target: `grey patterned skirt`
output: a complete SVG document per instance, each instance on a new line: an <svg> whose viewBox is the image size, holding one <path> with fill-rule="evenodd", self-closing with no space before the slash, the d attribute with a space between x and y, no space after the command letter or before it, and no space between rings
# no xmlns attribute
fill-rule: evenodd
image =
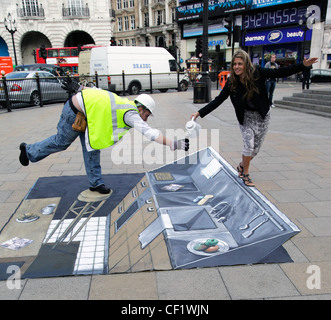
<svg viewBox="0 0 331 320"><path fill-rule="evenodd" d="M246 110L245 113L243 126L239 124L243 139L243 152L242 152L244 156L248 156L255 157L258 153L264 140L266 133L267 133L270 119L270 110L264 119L261 116L258 111L250 111Z"/></svg>

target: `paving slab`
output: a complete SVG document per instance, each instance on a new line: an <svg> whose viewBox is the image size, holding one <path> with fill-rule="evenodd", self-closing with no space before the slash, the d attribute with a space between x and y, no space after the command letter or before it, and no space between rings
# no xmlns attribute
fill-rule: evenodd
<svg viewBox="0 0 331 320"><path fill-rule="evenodd" d="M32 279L28 279L21 294L19 298L21 300L87 300L89 292L91 277L89 276L78 276L74 277L66 277L50 278Z"/></svg>
<svg viewBox="0 0 331 320"><path fill-rule="evenodd" d="M226 300L230 299L228 291L217 269L218 268L206 268L202 269L180 270L174 272L170 271L158 272L156 275L159 295L159 299L164 300Z"/></svg>
<svg viewBox="0 0 331 320"><path fill-rule="evenodd" d="M318 236L320 237L305 236L307 237L294 237L292 240L294 243L308 259L312 262L322 262L331 261L331 237Z"/></svg>
<svg viewBox="0 0 331 320"><path fill-rule="evenodd" d="M142 272L140 273L122 274L118 274L94 276L92 278L91 286L89 294L89 300L154 300L158 299L158 294L156 282L156 274L153 272Z"/></svg>
<svg viewBox="0 0 331 320"><path fill-rule="evenodd" d="M331 236L331 217L316 217L314 218L305 218L299 219L300 223L304 225L313 235L318 237Z"/></svg>
<svg viewBox="0 0 331 320"><path fill-rule="evenodd" d="M231 299L235 300L248 299L278 298L284 296L296 296L300 295L299 291L296 288L290 281L279 265L272 264L270 265L238 266L218 268L221 274L223 280L229 292Z"/></svg>
<svg viewBox="0 0 331 320"><path fill-rule="evenodd" d="M297 263L281 264L280 266L293 283L298 290L302 295L314 295L331 294L331 262L320 262L318 263Z"/></svg>

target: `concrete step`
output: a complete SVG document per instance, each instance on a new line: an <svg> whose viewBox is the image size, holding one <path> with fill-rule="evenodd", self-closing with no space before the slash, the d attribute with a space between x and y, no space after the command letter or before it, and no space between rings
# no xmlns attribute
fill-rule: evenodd
<svg viewBox="0 0 331 320"><path fill-rule="evenodd" d="M291 97L284 97L283 99L284 101L288 101L302 103L316 105L326 106L331 107L331 97L327 100L322 100L317 97L314 98L302 97L296 94Z"/></svg>
<svg viewBox="0 0 331 320"><path fill-rule="evenodd" d="M292 103L288 101L280 100L275 100L274 103L275 107L279 108L288 109L293 111L304 112L302 113L312 114L329 118L331 118L331 108L326 107L325 109L321 108L317 109L314 105L308 104L296 103Z"/></svg>
<svg viewBox="0 0 331 320"><path fill-rule="evenodd" d="M325 117L331 118L331 91L321 90L306 90L300 93L295 93L290 97L284 97L283 100L278 100L274 101L274 105L279 108L283 108L306 113L313 114Z"/></svg>
<svg viewBox="0 0 331 320"><path fill-rule="evenodd" d="M331 102L331 95L330 95L323 93L318 93L305 92L301 93L295 93L294 92L293 97L304 98L310 99L314 99Z"/></svg>
<svg viewBox="0 0 331 320"><path fill-rule="evenodd" d="M312 90L305 90L303 93L307 92L308 93L314 94L327 95L331 96L331 91L321 90L314 89Z"/></svg>

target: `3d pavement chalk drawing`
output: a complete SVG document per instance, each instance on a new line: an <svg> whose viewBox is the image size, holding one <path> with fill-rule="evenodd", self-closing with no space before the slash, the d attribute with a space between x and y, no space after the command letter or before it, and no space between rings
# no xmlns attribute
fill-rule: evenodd
<svg viewBox="0 0 331 320"><path fill-rule="evenodd" d="M300 232L299 228L294 224L255 188L246 188L235 170L212 148L206 148L155 170L144 173L103 175L105 182L114 192L105 196L85 189L86 177L80 176L39 178L0 233L0 280L7 279L10 275L7 271L9 266L15 265L19 267L21 278L28 278L86 274L101 274L124 273L154 270L164 270L244 264L290 262L290 257L282 246L288 239Z"/></svg>

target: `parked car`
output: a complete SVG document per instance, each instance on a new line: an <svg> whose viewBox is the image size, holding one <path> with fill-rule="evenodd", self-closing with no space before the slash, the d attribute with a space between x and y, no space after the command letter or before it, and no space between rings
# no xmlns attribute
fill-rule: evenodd
<svg viewBox="0 0 331 320"><path fill-rule="evenodd" d="M66 74L62 67L56 65L48 64L30 64L28 65L19 65L15 67L14 71L30 71L28 70L34 71L38 70L41 71L46 71L51 73L56 76L65 76Z"/></svg>
<svg viewBox="0 0 331 320"><path fill-rule="evenodd" d="M40 105L40 94L38 90L36 76L37 72L40 78L40 88L43 102L60 101L64 101L68 98L68 94L61 87L62 84L60 80L50 73L46 71L15 71L6 75L6 84L8 89L9 99L12 104L22 103L26 103L34 105ZM0 103L2 107L6 106L5 90L3 81L0 81Z"/></svg>
<svg viewBox="0 0 331 320"><path fill-rule="evenodd" d="M311 72L311 82L331 82L331 70L319 69L312 69Z"/></svg>

